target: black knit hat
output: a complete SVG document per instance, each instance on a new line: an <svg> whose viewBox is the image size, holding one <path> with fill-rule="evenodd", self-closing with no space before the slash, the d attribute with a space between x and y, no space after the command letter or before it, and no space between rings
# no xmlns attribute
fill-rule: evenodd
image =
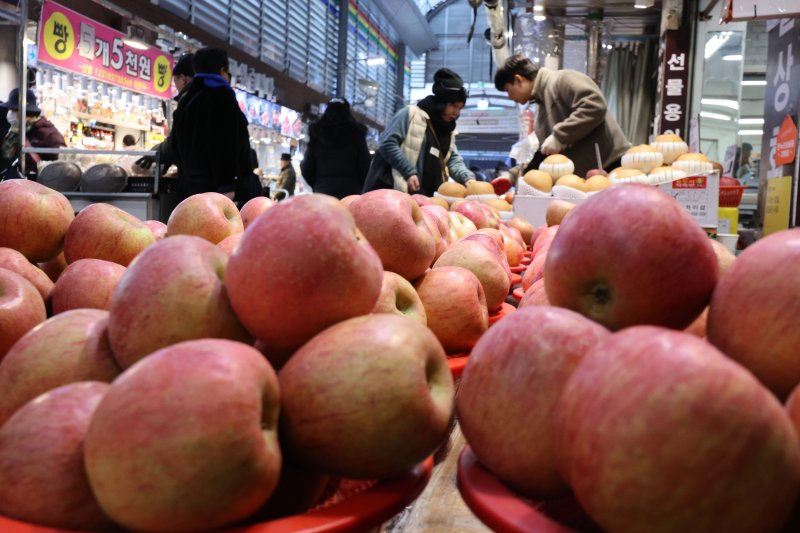
<svg viewBox="0 0 800 533"><path fill-rule="evenodd" d="M467 95L462 78L455 72L446 68L441 68L434 75L434 81L432 89L435 99L440 102L447 103L461 102L466 104Z"/></svg>
<svg viewBox="0 0 800 533"><path fill-rule="evenodd" d="M177 62L173 70L173 75L177 75L194 76L194 71L193 62L194 54L189 53L182 56Z"/></svg>
<svg viewBox="0 0 800 533"><path fill-rule="evenodd" d="M282 153L280 157L280 160L285 161L291 161L291 155L288 153Z"/></svg>

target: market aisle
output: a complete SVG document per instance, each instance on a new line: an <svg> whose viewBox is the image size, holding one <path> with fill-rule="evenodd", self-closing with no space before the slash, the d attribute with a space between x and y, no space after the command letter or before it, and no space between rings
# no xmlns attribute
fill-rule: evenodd
<svg viewBox="0 0 800 533"><path fill-rule="evenodd" d="M466 442L458 424L456 424L450 434L445 457L434 468L431 480L422 493L411 506L380 529L380 533L416 533L420 532L457 533L487 532L491 531L473 514L461 498L456 483L458 457L464 447Z"/></svg>

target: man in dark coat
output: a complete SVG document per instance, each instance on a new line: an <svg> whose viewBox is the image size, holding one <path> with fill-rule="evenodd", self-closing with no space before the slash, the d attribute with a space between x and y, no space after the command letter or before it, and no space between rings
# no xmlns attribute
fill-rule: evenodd
<svg viewBox="0 0 800 533"><path fill-rule="evenodd" d="M250 156L249 136L246 118L239 108L230 81L227 52L217 48L205 48L195 52L194 63L195 76L181 100L175 113L172 134L172 144L178 168L177 192L179 201L191 195L206 192L213 192L235 184L236 178L248 176L253 172Z"/></svg>
<svg viewBox="0 0 800 533"><path fill-rule="evenodd" d="M296 174L291 162L291 155L288 153L282 153L280 159L281 170L276 188L276 190L283 189L288 192L288 196L293 196L296 184ZM273 199L283 199L283 193L281 193L281 197Z"/></svg>
<svg viewBox="0 0 800 533"><path fill-rule="evenodd" d="M370 156L366 142L366 127L358 123L351 114L349 102L341 98L334 98L329 103L321 119L309 127L310 140L301 165L302 176L315 193L327 194L340 199L348 195L361 194L370 164Z"/></svg>

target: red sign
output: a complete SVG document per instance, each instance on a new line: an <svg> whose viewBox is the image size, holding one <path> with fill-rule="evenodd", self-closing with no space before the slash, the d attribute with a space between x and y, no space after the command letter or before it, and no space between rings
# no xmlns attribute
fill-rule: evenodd
<svg viewBox="0 0 800 533"><path fill-rule="evenodd" d="M708 181L706 177L702 176L696 176L694 177L689 177L673 181L672 186L673 189L706 189Z"/></svg>
<svg viewBox="0 0 800 533"><path fill-rule="evenodd" d="M120 32L55 3L48 1L43 4L39 28L38 61L134 91L162 98L169 98L173 64L172 56L153 47L134 48L125 43L127 36Z"/></svg>
<svg viewBox="0 0 800 533"><path fill-rule="evenodd" d="M665 31L661 52L660 91L660 100L657 118L657 134L671 133L686 139L686 128L688 109L690 31L683 29Z"/></svg>
<svg viewBox="0 0 800 533"><path fill-rule="evenodd" d="M775 165L789 165L794 163L796 154L798 131L791 117L787 115L784 119L777 136L777 141L775 155Z"/></svg>

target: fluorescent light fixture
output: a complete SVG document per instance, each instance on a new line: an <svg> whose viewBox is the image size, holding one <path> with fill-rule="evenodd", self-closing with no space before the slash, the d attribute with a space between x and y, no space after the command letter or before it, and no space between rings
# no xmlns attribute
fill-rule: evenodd
<svg viewBox="0 0 800 533"><path fill-rule="evenodd" d="M763 118L741 118L738 120L738 124L743 125L763 125L765 121L764 120Z"/></svg>
<svg viewBox="0 0 800 533"><path fill-rule="evenodd" d="M531 60L535 63L540 63L540 59L539 57L535 57Z"/></svg>
<svg viewBox="0 0 800 533"><path fill-rule="evenodd" d="M741 54L732 54L730 55L726 55L722 57L723 60L728 61L739 61L743 60L743 55Z"/></svg>
<svg viewBox="0 0 800 533"><path fill-rule="evenodd" d="M766 80L743 80L741 84L743 86L766 86L767 84Z"/></svg>
<svg viewBox="0 0 800 533"><path fill-rule="evenodd" d="M740 109L739 108L739 104L736 100L707 98L701 98L701 104L714 106L725 107L736 110Z"/></svg>
<svg viewBox="0 0 800 533"><path fill-rule="evenodd" d="M540 12L544 9L542 5L541 5L538 4L533 6L533 11L536 12Z"/></svg>
<svg viewBox="0 0 800 533"><path fill-rule="evenodd" d="M33 40L27 37L25 37L23 41L23 44L26 46L34 45L35 43Z"/></svg>
<svg viewBox="0 0 800 533"><path fill-rule="evenodd" d="M488 109L490 103L488 99L486 98L480 98L477 103L476 105L477 109L481 110L485 110Z"/></svg>
<svg viewBox="0 0 800 533"><path fill-rule="evenodd" d="M544 21L546 20L546 16L544 15L534 15L533 20L539 22Z"/></svg>
<svg viewBox="0 0 800 533"><path fill-rule="evenodd" d="M703 111L699 112L700 117L719 120L730 121L731 117L723 114Z"/></svg>
<svg viewBox="0 0 800 533"><path fill-rule="evenodd" d="M367 65L372 66L380 66L385 65L386 61L385 57L380 56L378 57L371 57L366 59L366 61Z"/></svg>
<svg viewBox="0 0 800 533"><path fill-rule="evenodd" d="M653 7L654 3L654 0L635 0L634 3L634 8L639 9L644 9L648 8Z"/></svg>
<svg viewBox="0 0 800 533"><path fill-rule="evenodd" d="M512 28L506 32L507 38L513 38L514 33Z"/></svg>
<svg viewBox="0 0 800 533"><path fill-rule="evenodd" d="M147 50L148 46L136 40L132 39L124 39L124 44L132 48L139 50Z"/></svg>
<svg viewBox="0 0 800 533"><path fill-rule="evenodd" d="M745 130L740 130L738 131L738 135L744 135L759 136L763 135L763 130L755 130L743 129Z"/></svg>

